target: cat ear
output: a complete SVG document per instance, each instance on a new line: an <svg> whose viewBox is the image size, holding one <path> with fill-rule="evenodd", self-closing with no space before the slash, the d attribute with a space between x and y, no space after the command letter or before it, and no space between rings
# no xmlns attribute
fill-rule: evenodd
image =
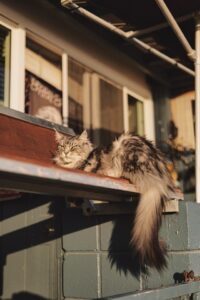
<svg viewBox="0 0 200 300"><path fill-rule="evenodd" d="M80 139L84 140L88 140L88 135L86 130L84 130L79 137Z"/></svg>
<svg viewBox="0 0 200 300"><path fill-rule="evenodd" d="M55 129L54 128L55 132L55 139L58 144L60 143L60 142L64 137L65 136L60 133Z"/></svg>

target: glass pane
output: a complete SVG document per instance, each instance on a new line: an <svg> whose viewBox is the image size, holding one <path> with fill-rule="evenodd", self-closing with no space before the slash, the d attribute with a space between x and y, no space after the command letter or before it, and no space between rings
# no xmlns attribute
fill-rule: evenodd
<svg viewBox="0 0 200 300"><path fill-rule="evenodd" d="M8 106L9 104L9 95L10 77L10 61L11 41L11 31L1 25L0 26L0 105L3 105Z"/></svg>
<svg viewBox="0 0 200 300"><path fill-rule="evenodd" d="M90 105L89 81L89 75L91 71L87 68L82 65L71 58L69 58L68 63L68 77L69 113L69 119L68 121L69 127L73 128L76 133L81 133L84 128L90 129L91 126L90 121Z"/></svg>
<svg viewBox="0 0 200 300"><path fill-rule="evenodd" d="M58 55L29 39L27 39L26 56L26 69L25 92L25 97L26 103L25 110L26 112L35 116L55 123L62 124L62 73L61 56Z"/></svg>
<svg viewBox="0 0 200 300"><path fill-rule="evenodd" d="M129 127L129 131L135 134L142 135L144 135L144 106L143 102L140 101L130 95L128 95L128 109Z"/></svg>
<svg viewBox="0 0 200 300"><path fill-rule="evenodd" d="M25 108L25 112L48 121L53 122L58 124L62 124L62 93L44 81L30 73L31 72L26 71L25 88L25 101L26 105Z"/></svg>
<svg viewBox="0 0 200 300"><path fill-rule="evenodd" d="M116 137L120 135L123 131L124 130L123 111L122 90L111 84L101 79L100 82L100 121L101 127L100 142L104 144L108 144Z"/></svg>

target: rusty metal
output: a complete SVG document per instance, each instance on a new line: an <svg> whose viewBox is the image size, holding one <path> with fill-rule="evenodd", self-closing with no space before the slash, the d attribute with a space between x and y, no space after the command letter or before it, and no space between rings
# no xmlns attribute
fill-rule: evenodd
<svg viewBox="0 0 200 300"><path fill-rule="evenodd" d="M137 193L137 189L131 184L125 180L110 178L94 174L90 174L83 171L61 169L55 166L44 166L23 161L0 157L0 187L14 189L24 191L43 193L48 194L61 195L65 196L68 195L72 196L114 201L124 201L127 197L129 200L131 196Z"/></svg>

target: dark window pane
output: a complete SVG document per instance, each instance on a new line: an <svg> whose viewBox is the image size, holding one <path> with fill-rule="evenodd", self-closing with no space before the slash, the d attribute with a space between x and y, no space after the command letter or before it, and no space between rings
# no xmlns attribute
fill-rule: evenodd
<svg viewBox="0 0 200 300"><path fill-rule="evenodd" d="M129 131L135 134L144 135L144 107L143 102L140 101L133 97L129 95L128 96L128 109L129 127Z"/></svg>
<svg viewBox="0 0 200 300"><path fill-rule="evenodd" d="M82 65L71 58L69 58L68 65L68 77L69 109L69 118L68 123L69 127L73 128L76 133L81 133L84 128L90 129L90 101L89 88L87 84L85 79L89 76L90 70Z"/></svg>
<svg viewBox="0 0 200 300"><path fill-rule="evenodd" d="M11 31L6 28L0 25L0 104L3 105L8 106L9 102L9 98L10 72L10 45Z"/></svg>
<svg viewBox="0 0 200 300"><path fill-rule="evenodd" d="M105 144L109 144L114 138L118 136L123 132L124 128L123 111L123 107L122 90L118 88L110 83L101 79L100 82L100 129L99 127L100 133L100 143Z"/></svg>

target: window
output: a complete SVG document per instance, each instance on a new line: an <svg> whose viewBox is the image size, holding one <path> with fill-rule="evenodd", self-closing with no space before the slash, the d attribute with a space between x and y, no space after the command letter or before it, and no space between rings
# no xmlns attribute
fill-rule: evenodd
<svg viewBox="0 0 200 300"><path fill-rule="evenodd" d="M100 144L109 144L112 140L120 135L124 130L123 107L123 97L122 88L118 87L113 83L99 77L98 83L100 88L98 89L99 93L96 97L96 104L95 102L95 98L93 98L94 107L93 111L95 114L96 121L93 117L94 137L95 141ZM96 120L98 116L99 120Z"/></svg>
<svg viewBox="0 0 200 300"><path fill-rule="evenodd" d="M5 27L1 25L0 26L0 105L4 105L7 106L9 105L10 83L10 67L11 37L11 31Z"/></svg>
<svg viewBox="0 0 200 300"><path fill-rule="evenodd" d="M143 102L138 100L130 95L128 95L128 117L129 131L136 134L141 135L143 136L145 132L144 129L144 106Z"/></svg>
<svg viewBox="0 0 200 300"><path fill-rule="evenodd" d="M129 132L143 136L145 136L149 139L151 140L155 140L154 119L154 111L153 100L148 98L144 98L141 96L133 92L126 88L123 89L124 109L124 126L125 132Z"/></svg>
<svg viewBox="0 0 200 300"><path fill-rule="evenodd" d="M0 29L1 57L0 62L1 66L0 89L0 103L43 119L70 127L78 134L84 129L89 130L93 141L97 144L107 144L122 133L129 131L152 138L148 133L149 127L153 131L153 120L152 107L147 108L146 100L139 97L130 91L109 79L104 77L78 62L52 44L46 41L30 32L26 34L25 29L11 26L7 29L1 24ZM149 112L149 119L152 119L151 124L146 125L147 112ZM19 81L16 81L16 74L18 75ZM11 44L11 29L12 31L12 46ZM11 55L11 45L12 47L12 56ZM17 53L15 57L13 53Z"/></svg>
<svg viewBox="0 0 200 300"><path fill-rule="evenodd" d="M42 118L55 123L62 124L62 70L61 57L30 39L27 39L26 46L26 51L25 56L26 60L25 89L25 111L28 113L40 118Z"/></svg>
<svg viewBox="0 0 200 300"><path fill-rule="evenodd" d="M69 107L68 126L74 129L75 133L81 133L83 130L83 128L91 129L91 125L90 116L91 112L90 93L90 82L91 70L90 70L77 62L70 57L68 60L68 99Z"/></svg>
<svg viewBox="0 0 200 300"><path fill-rule="evenodd" d="M69 107L68 126L73 128L76 133L80 133L84 129L88 129L95 144L108 144L115 138L124 132L130 132L141 135L147 135L150 139L154 139L153 114L153 107L152 100L143 99L143 98L107 79L89 69L71 58L68 58L68 95ZM144 121L148 116L148 123Z"/></svg>
<svg viewBox="0 0 200 300"><path fill-rule="evenodd" d="M122 133L124 128L123 123L123 97L122 88L117 87L114 83L110 82L94 72L90 69L77 62L73 59L69 57L68 64L68 77L69 113L68 126L74 129L75 133L80 133L84 129L88 129L90 132L94 143L99 144L107 144L111 142L111 140Z"/></svg>

